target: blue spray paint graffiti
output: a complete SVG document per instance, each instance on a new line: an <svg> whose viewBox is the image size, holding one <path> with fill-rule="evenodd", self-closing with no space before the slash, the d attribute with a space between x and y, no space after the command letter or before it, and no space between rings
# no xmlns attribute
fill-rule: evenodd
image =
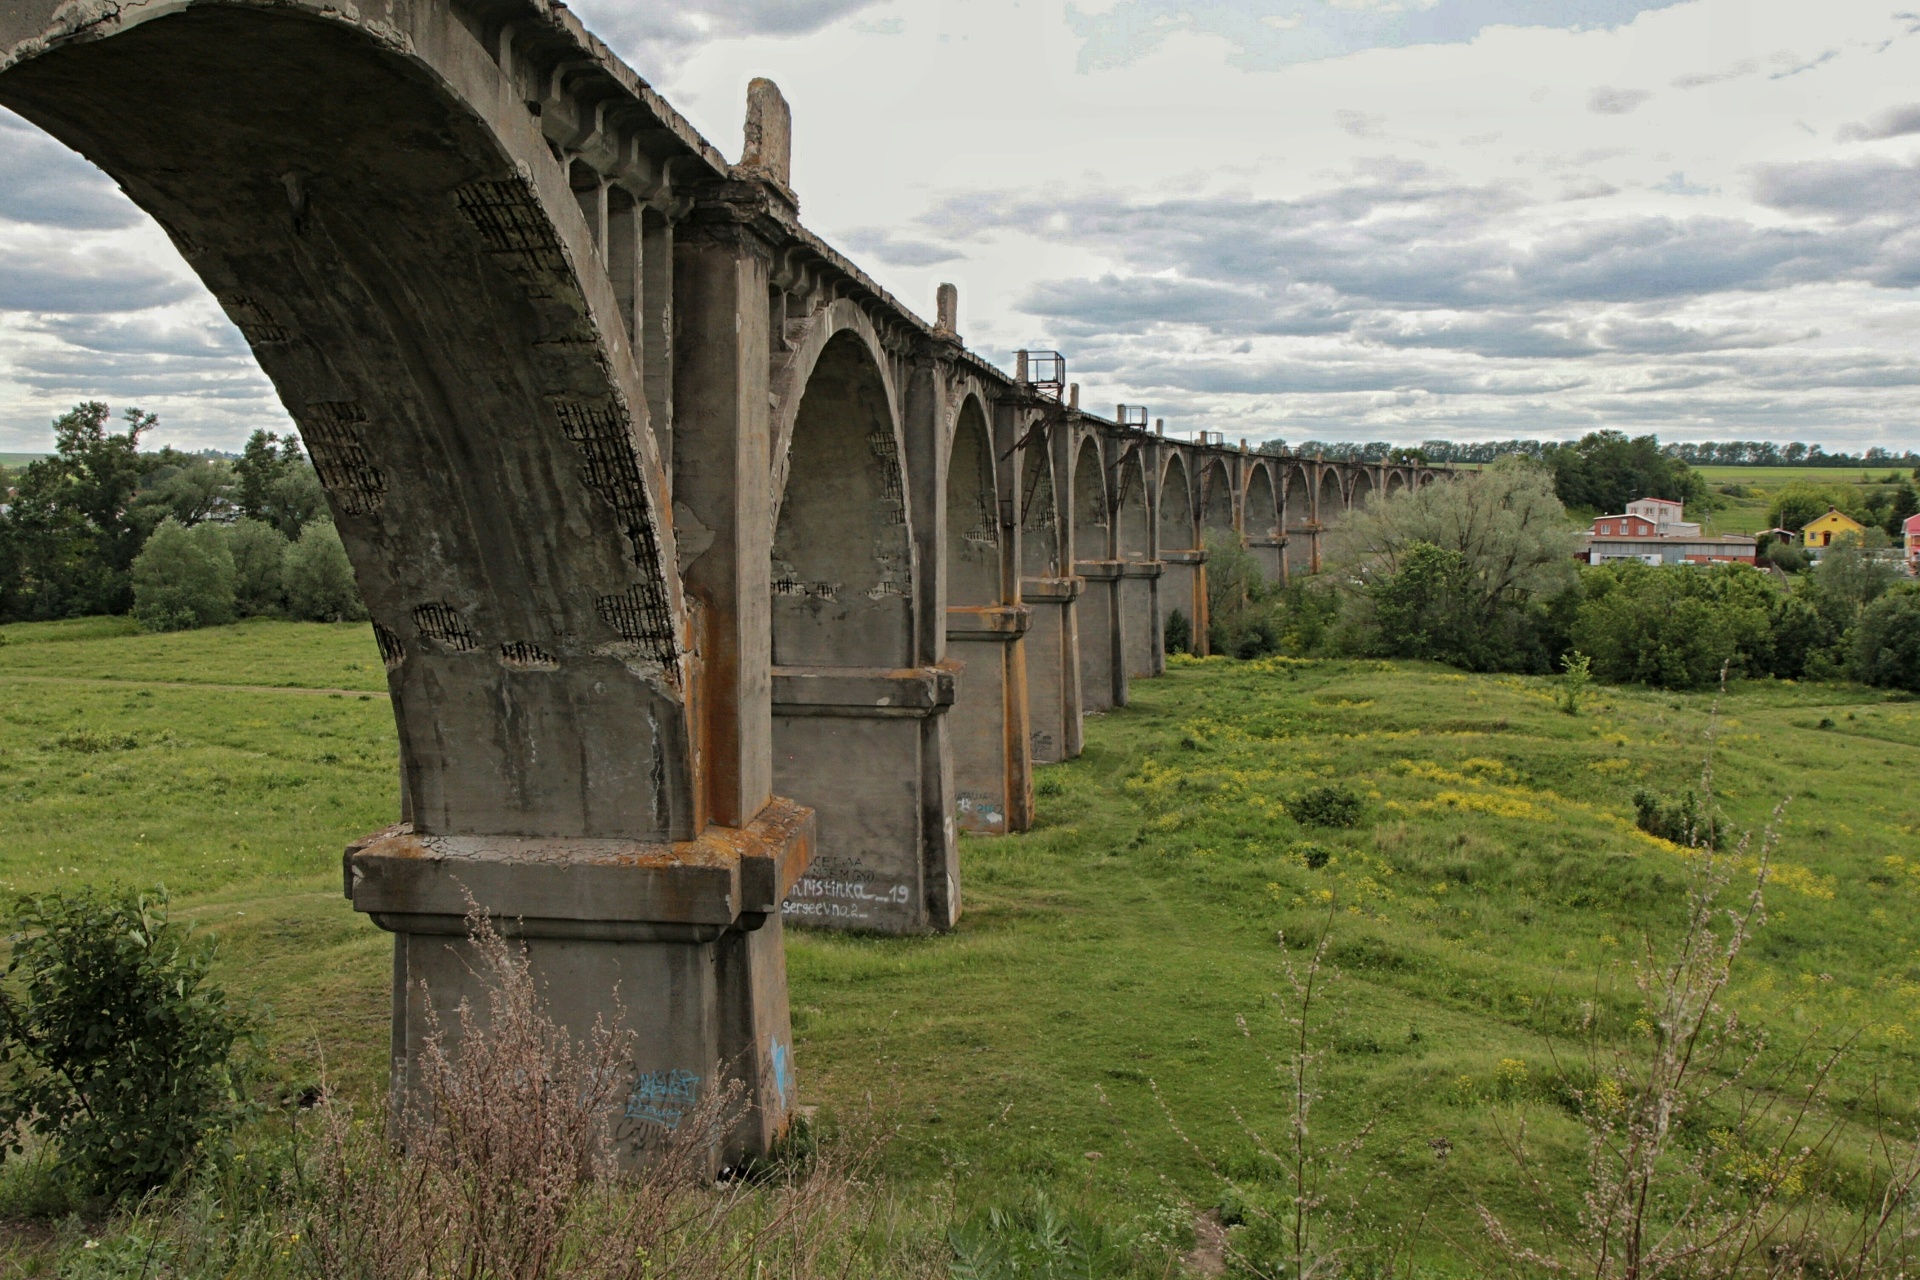
<svg viewBox="0 0 1920 1280"><path fill-rule="evenodd" d="M793 1088L793 1081L790 1049L775 1036L770 1042L770 1054L775 1083L783 1105L791 1102Z"/></svg>
<svg viewBox="0 0 1920 1280"><path fill-rule="evenodd" d="M699 1075L685 1070L676 1069L667 1071L645 1072L637 1076L629 1096L624 1113L626 1119L650 1122L671 1130L676 1129L687 1112L697 1104L701 1080Z"/></svg>

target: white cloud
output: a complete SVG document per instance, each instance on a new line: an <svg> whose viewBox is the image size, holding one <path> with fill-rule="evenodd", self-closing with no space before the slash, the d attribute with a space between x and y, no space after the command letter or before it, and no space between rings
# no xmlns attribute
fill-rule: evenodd
<svg viewBox="0 0 1920 1280"><path fill-rule="evenodd" d="M1683 437L1799 438L1839 446L1920 444L1920 107L1920 24L1860 6L1811 6L1792 0L1437 0L1390 11L1311 0L784 0L710 0L669 8L580 0L578 10L728 154L738 154L743 89L755 74L776 78L795 108L794 180L808 223L925 314L940 280L961 285L967 341L1002 364L1016 346L1060 347L1087 404L1146 403L1174 429L1299 438L1560 435L1606 425ZM48 419L83 395L155 407L180 442L233 445L253 426L285 422L244 346L159 233L100 175L27 127L0 119L0 449L40 442Z"/></svg>

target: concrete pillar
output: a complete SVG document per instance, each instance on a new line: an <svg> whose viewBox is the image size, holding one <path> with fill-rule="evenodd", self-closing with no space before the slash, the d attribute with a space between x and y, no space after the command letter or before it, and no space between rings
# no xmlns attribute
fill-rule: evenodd
<svg viewBox="0 0 1920 1280"><path fill-rule="evenodd" d="M1150 678L1164 672L1161 640L1161 625L1157 587L1164 568L1160 561L1121 561L1121 573L1116 583L1122 668L1127 678Z"/></svg>
<svg viewBox="0 0 1920 1280"><path fill-rule="evenodd" d="M1083 713L1097 714L1128 701L1126 662L1122 650L1120 596L1125 565L1118 560L1076 561L1075 574L1086 582L1076 606L1080 659L1080 678Z"/></svg>
<svg viewBox="0 0 1920 1280"><path fill-rule="evenodd" d="M962 693L947 720L954 761L956 813L961 830L996 835L1024 830L1031 826L1031 791L1027 675L1023 639L1029 632L1033 612L1023 605L949 608L946 615L950 663L955 666Z"/></svg>
<svg viewBox="0 0 1920 1280"><path fill-rule="evenodd" d="M1085 584L1081 578L1072 576L1022 579L1023 600L1032 617L1025 644L1029 699L1031 758L1034 763L1051 763L1078 757L1082 750L1081 693L1076 602Z"/></svg>

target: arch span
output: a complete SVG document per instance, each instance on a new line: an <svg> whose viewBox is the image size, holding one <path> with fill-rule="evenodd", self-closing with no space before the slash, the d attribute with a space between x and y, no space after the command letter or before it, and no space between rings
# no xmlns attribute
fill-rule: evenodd
<svg viewBox="0 0 1920 1280"><path fill-rule="evenodd" d="M1078 755L1081 748L1081 701L1076 601L1083 583L1072 571L1056 469L1053 434L1062 428L1044 426L1044 419L1031 418L1019 423L1015 439L1026 441L1020 452L1021 479L1016 500L1021 532L1021 595L1032 616L1025 644L1030 758L1035 763L1054 763Z"/></svg>
<svg viewBox="0 0 1920 1280"><path fill-rule="evenodd" d="M946 618L948 656L957 669L955 703L947 722L953 747L956 817L963 830L999 835L1031 825L1023 638L1029 613L1010 604L1000 524L996 460L985 410L978 396L965 397L954 423L946 466L945 500Z"/></svg>
<svg viewBox="0 0 1920 1280"><path fill-rule="evenodd" d="M1371 472L1367 468L1356 469L1349 496L1349 509L1354 510L1363 509L1372 498L1375 487Z"/></svg>
<svg viewBox="0 0 1920 1280"><path fill-rule="evenodd" d="M355 906L395 934L395 1088L410 1091L430 1008L446 1023L473 980L459 922L472 899L515 924L553 1020L581 1035L602 1016L635 1035L635 1073L723 1061L746 1089L745 1118L716 1144L711 1158L764 1151L784 1125L787 1089L772 1082L790 1043L778 907L782 876L805 865L807 814L763 794L728 838L709 834L694 709L708 675L682 597L667 491L634 300L610 272L642 269L609 238L610 221L639 233L631 202L608 203L603 179L567 166L547 145L501 34L491 47L446 4L386 6L375 15L313 1L74 7L24 0L0 8L0 101L91 158L159 223L241 332L307 442L368 608L390 682L402 761L403 823L353 846L348 890ZM577 58L575 75L623 83L565 16L547 12L523 24L534 58ZM682 137L669 109L632 96L630 123ZM692 863L738 874L729 895L683 870Z"/></svg>
<svg viewBox="0 0 1920 1280"><path fill-rule="evenodd" d="M1160 555L1165 567L1159 582L1164 648L1203 654L1206 629L1204 573L1205 554L1201 547L1189 466L1182 450L1170 450L1161 474L1158 509Z"/></svg>
<svg viewBox="0 0 1920 1280"><path fill-rule="evenodd" d="M1269 465L1262 461L1254 461L1248 472L1242 519L1246 544L1265 581L1274 584L1284 577L1281 557L1283 549L1278 498Z"/></svg>
<svg viewBox="0 0 1920 1280"><path fill-rule="evenodd" d="M1098 437L1090 433L1082 437L1076 449L1073 471L1073 528L1074 572L1086 582L1077 607L1082 711L1096 714L1124 701L1124 667L1119 650L1119 580L1122 562L1116 556L1105 462Z"/></svg>
<svg viewBox="0 0 1920 1280"><path fill-rule="evenodd" d="M1136 443L1122 455L1116 474L1116 536L1121 572L1117 591L1121 666L1127 678L1150 677L1162 671L1158 583L1163 567L1155 554L1153 521L1142 448Z"/></svg>

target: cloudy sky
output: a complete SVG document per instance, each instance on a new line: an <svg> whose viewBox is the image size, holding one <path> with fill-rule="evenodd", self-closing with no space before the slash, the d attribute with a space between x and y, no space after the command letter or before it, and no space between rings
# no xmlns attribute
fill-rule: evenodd
<svg viewBox="0 0 1920 1280"><path fill-rule="evenodd" d="M1288 440L1561 437L1604 426L1676 439L1795 438L1834 447L1920 447L1920 12L1870 0L699 0L681 5L581 0L574 7L728 155L738 155L744 86L754 74L776 78L795 110L794 182L808 224L926 315L938 281L958 283L968 344L1005 366L1018 346L1060 348L1088 406L1144 402L1173 429ZM84 396L159 410L170 442L225 447L286 419L239 338L156 229L100 176L24 123L0 113L0 449L40 448L52 415Z"/></svg>

